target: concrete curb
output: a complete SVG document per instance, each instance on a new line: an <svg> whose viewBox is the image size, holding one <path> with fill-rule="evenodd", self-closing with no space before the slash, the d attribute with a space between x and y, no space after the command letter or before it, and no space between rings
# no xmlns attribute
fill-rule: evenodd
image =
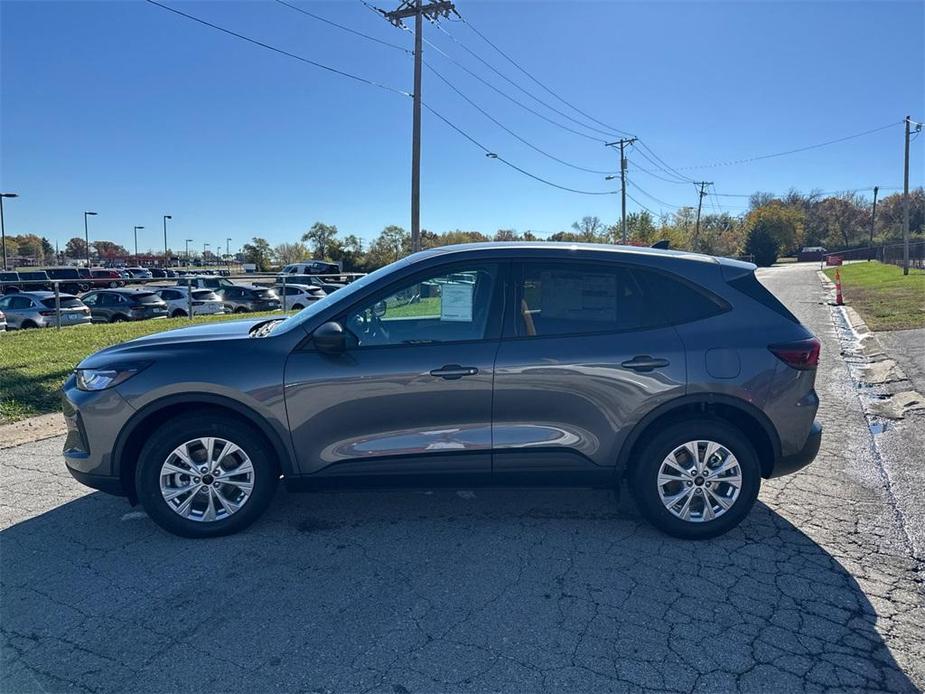
<svg viewBox="0 0 925 694"><path fill-rule="evenodd" d="M30 418L9 424L0 425L0 450L66 434L66 424L61 413L51 413Z"/></svg>

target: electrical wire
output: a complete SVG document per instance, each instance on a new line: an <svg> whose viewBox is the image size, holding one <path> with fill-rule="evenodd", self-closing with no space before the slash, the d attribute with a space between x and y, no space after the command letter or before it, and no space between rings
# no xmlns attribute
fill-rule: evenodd
<svg viewBox="0 0 925 694"><path fill-rule="evenodd" d="M591 121L608 129L608 131L617 133L628 136L632 136L632 134L601 121L593 117L566 100L556 92L544 84L519 64L510 56L488 38L467 20L461 16L459 20L522 73L545 91L565 105Z"/></svg>
<svg viewBox="0 0 925 694"><path fill-rule="evenodd" d="M284 0L274 0L279 4L301 13L314 19L368 40L403 52L409 55L413 55L413 51L403 46L379 38L354 29L331 20L311 12Z"/></svg>
<svg viewBox="0 0 925 694"><path fill-rule="evenodd" d="M273 46L223 27L154 0L146 0L146 2L185 18L268 50L294 59L304 63L346 78L404 96L411 96L411 94L403 90L372 80L338 69Z"/></svg>
<svg viewBox="0 0 925 694"><path fill-rule="evenodd" d="M803 152L836 144L868 135L891 128L904 123L904 121L898 121L850 135L794 149L774 153L712 163L708 164L677 167L685 170L695 169L714 168L744 164Z"/></svg>
<svg viewBox="0 0 925 694"><path fill-rule="evenodd" d="M521 86L495 67L482 57L459 40L439 23L435 23L436 27L452 41L497 75L521 92L535 101L568 120L588 130L607 136L613 136L614 130L603 130L594 126L590 126L574 118L567 113L549 104Z"/></svg>
<svg viewBox="0 0 925 694"><path fill-rule="evenodd" d="M634 160L627 158L628 162L633 165L633 171L637 170L651 176L664 182L675 184L682 184L687 185L691 181L671 179L665 177L654 171L641 166ZM644 153L640 151L639 153L645 157Z"/></svg>
<svg viewBox="0 0 925 694"><path fill-rule="evenodd" d="M664 201L654 196L630 179L627 179L627 183L636 189L641 193L652 200L664 206L679 209L685 207L689 207L689 205L678 205Z"/></svg>
<svg viewBox="0 0 925 694"><path fill-rule="evenodd" d="M529 172L510 162L491 150L427 104L422 101L422 105L435 116L455 131L484 152L488 157L501 162L511 168L528 177L551 187L570 192L586 195L615 195L618 191L591 191L576 189L561 185L553 182Z"/></svg>

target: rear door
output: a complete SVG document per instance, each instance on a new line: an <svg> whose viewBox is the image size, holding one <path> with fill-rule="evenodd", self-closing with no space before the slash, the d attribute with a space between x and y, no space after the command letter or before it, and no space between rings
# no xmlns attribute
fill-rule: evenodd
<svg viewBox="0 0 925 694"><path fill-rule="evenodd" d="M622 443L632 426L651 409L685 393L686 370L683 346L674 329L667 325L633 275L632 267L606 262L578 262L563 259L526 262L513 267L513 297L508 325L496 359L493 414L494 475L499 481L556 482L564 473L573 482L587 477L590 483L613 472Z"/></svg>

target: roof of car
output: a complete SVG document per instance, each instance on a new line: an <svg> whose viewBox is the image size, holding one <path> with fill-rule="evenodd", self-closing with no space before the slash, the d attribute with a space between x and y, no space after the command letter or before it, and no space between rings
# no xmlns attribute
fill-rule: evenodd
<svg viewBox="0 0 925 694"><path fill-rule="evenodd" d="M109 288L94 290L98 292L104 292L125 294L154 293L157 288L153 287L149 288L133 287L123 287L121 288Z"/></svg>
<svg viewBox="0 0 925 694"><path fill-rule="evenodd" d="M616 254L664 257L704 262L719 262L715 257L688 251L594 243L535 241L537 242L484 242L448 245L428 249L421 252L421 256L426 256L472 252L483 252L504 253L512 251L519 252L538 252L556 250L579 254L584 253L611 253Z"/></svg>
<svg viewBox="0 0 925 694"><path fill-rule="evenodd" d="M22 296L42 300L55 297L55 293L51 291L24 291L6 295L11 297ZM70 294L60 293L59 298L74 298L74 295Z"/></svg>

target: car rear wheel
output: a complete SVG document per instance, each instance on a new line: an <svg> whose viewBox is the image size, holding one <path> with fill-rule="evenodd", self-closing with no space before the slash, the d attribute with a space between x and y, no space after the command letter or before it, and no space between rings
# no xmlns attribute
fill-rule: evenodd
<svg viewBox="0 0 925 694"><path fill-rule="evenodd" d="M115 281L111 281L108 286L111 288L115 288L119 287L119 283Z"/></svg>
<svg viewBox="0 0 925 694"><path fill-rule="evenodd" d="M21 329L33 329L38 327L38 325L32 321L28 320L26 320L21 323Z"/></svg>
<svg viewBox="0 0 925 694"><path fill-rule="evenodd" d="M242 306L239 306L234 309L234 313L238 314L247 312L246 308Z"/></svg>
<svg viewBox="0 0 925 694"><path fill-rule="evenodd" d="M215 414L205 415L179 418L164 424L153 434L141 451L136 474L136 488L139 499L150 517L165 530L181 536L196 538L213 537L235 533L251 525L264 511L273 497L279 477L272 451L259 433L240 419Z"/></svg>
<svg viewBox="0 0 925 694"><path fill-rule="evenodd" d="M675 424L651 433L651 437L636 461L630 480L635 499L643 516L659 529L673 536L688 539L705 539L721 535L737 525L748 513L754 504L760 487L761 471L756 453L747 438L736 428L721 420L704 418Z"/></svg>
<svg viewBox="0 0 925 694"><path fill-rule="evenodd" d="M183 310L177 309L171 315L171 317L175 318L186 317L187 313Z"/></svg>
<svg viewBox="0 0 925 694"><path fill-rule="evenodd" d="M291 307L293 309L291 310L299 311L303 310L304 306L301 304L296 303L298 304L296 304Z"/></svg>
<svg viewBox="0 0 925 694"><path fill-rule="evenodd" d="M119 314L115 314L110 318L110 322L113 323L122 322L126 320L127 319L123 316Z"/></svg>

